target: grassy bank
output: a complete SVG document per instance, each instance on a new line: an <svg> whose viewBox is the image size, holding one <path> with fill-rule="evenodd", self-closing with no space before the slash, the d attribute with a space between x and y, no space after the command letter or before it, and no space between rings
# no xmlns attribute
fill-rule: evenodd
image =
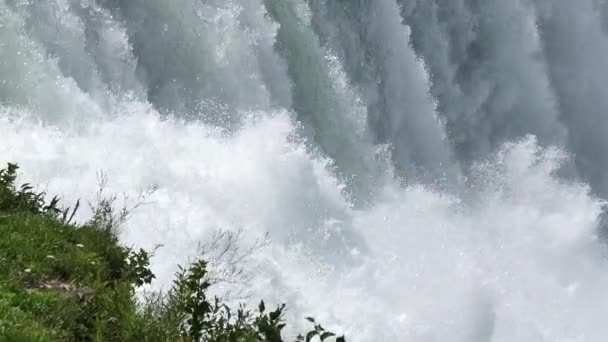
<svg viewBox="0 0 608 342"><path fill-rule="evenodd" d="M207 293L210 286L204 259L180 269L175 278L173 288L166 293L150 296L142 303L136 299L135 292L138 287L151 282L154 277L149 268L150 255L145 251L128 249L119 243L116 232L120 216L114 214L110 202L101 200L91 221L82 225L73 224L72 219L79 205L71 209L62 207L57 198L45 199L45 194L36 192L29 184L16 186L17 165L10 164L0 171L0 341L248 341L266 341L277 342L286 340L282 333L286 323L283 319L284 306L268 310L262 301L257 308L249 310L242 306L233 310L216 298L208 298ZM297 337L296 341L345 341L319 325L310 317L311 331Z"/></svg>

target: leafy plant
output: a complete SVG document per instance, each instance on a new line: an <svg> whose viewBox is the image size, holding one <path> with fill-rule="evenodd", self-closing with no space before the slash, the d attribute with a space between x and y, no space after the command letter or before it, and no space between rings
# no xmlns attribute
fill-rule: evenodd
<svg viewBox="0 0 608 342"><path fill-rule="evenodd" d="M305 336L299 334L295 342L308 342L312 341L317 336L322 342L337 335L332 332L325 330L320 324L316 323L315 319L311 317L305 318L310 322L314 324L313 329L308 332ZM345 342L345 336L341 336L336 338L335 342Z"/></svg>
<svg viewBox="0 0 608 342"><path fill-rule="evenodd" d="M56 216L62 212L59 208L59 197L53 197L49 203L45 203L45 192L36 192L30 184L26 183L17 188L14 183L17 177L18 165L9 163L5 169L0 170L0 212L28 212L34 214L42 214Z"/></svg>
<svg viewBox="0 0 608 342"><path fill-rule="evenodd" d="M264 302L260 302L256 311L248 310L243 304L235 311L225 304L217 297L210 299L206 294L212 284L208 279L207 264L204 260L198 260L190 265L188 269L181 268L177 275L172 288L166 297L166 302L161 301L160 305L164 307L164 315L178 313L178 328L173 331L179 331L180 337L200 341L229 342L235 341L252 342L283 342L282 332L287 325L283 318L286 308L284 304L276 307L273 311L268 311ZM314 328L304 336L299 335L295 341L313 341L316 337L322 342L337 335L326 330L312 318L306 318L311 322L315 324ZM343 336L335 339L336 342L346 342Z"/></svg>
<svg viewBox="0 0 608 342"><path fill-rule="evenodd" d="M129 251L129 254L127 258L127 274L126 276L129 281L139 287L145 284L150 284L155 277L155 276L149 268L150 264L150 256L148 252L142 249L137 252Z"/></svg>

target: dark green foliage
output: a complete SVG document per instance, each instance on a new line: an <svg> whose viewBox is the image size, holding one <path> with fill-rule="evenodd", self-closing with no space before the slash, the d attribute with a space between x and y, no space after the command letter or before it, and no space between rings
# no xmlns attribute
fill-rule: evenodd
<svg viewBox="0 0 608 342"><path fill-rule="evenodd" d="M202 261L196 261L187 271L182 269L177 275L173 287L168 296L173 300L168 304L175 306L183 315L182 323L179 330L183 336L196 340L211 341L281 341L281 331L284 326L281 319L284 306L279 307L274 311L267 313L263 302L259 305L258 312L254 314L242 306L235 312L217 298L210 301L207 297L206 292L210 286L207 276L206 263Z"/></svg>
<svg viewBox="0 0 608 342"><path fill-rule="evenodd" d="M135 251L120 245L117 236L118 226L128 217L128 210L123 208L116 214L112 208L114 198L98 200L92 220L83 226L77 226L71 223L79 203L72 209L59 209L59 200L55 197L47 202L44 192L36 193L30 185L15 186L18 167L10 163L7 168L0 171L0 341L158 341L283 342L285 305L268 312L263 301L254 312L241 305L234 311L218 298L208 298L210 284L206 261L199 260L177 272L172 289L166 293L146 296L144 303L138 302L135 296L136 288L149 283L155 278L150 269L150 254L143 250ZM335 336L309 318L314 327L307 335L298 337L296 341L327 340ZM343 342L345 338L341 337L334 341Z"/></svg>
<svg viewBox="0 0 608 342"><path fill-rule="evenodd" d="M300 335L297 337L296 342L308 342L312 341L317 336L322 342L337 335L332 332L325 330L321 325L316 323L315 319L311 317L305 318L310 322L314 324L314 328L305 335L307 336ZM345 342L345 337L341 336L336 338L335 342Z"/></svg>
<svg viewBox="0 0 608 342"><path fill-rule="evenodd" d="M173 326L163 328L163 337L168 340L181 340L227 342L237 341L244 342L283 342L282 332L286 325L283 317L286 307L282 305L271 311L267 310L265 303L261 301L256 311L252 311L241 305L237 310L233 310L216 297L212 299L208 298L207 291L211 286L208 280L207 265L205 261L200 260L195 262L187 269L181 268L177 274L172 289L164 296L157 296L153 302L149 302L145 320L155 326L163 325L170 321ZM321 341L325 341L336 335L331 332L327 331L320 325L315 323L314 319L308 317L309 321L315 324L313 330L307 333L305 338L301 335L297 337L295 341L312 341L316 338ZM338 337L335 342L345 342L344 337Z"/></svg>
<svg viewBox="0 0 608 342"><path fill-rule="evenodd" d="M127 278L134 284L139 287L145 284L150 284L155 277L149 268L150 264L150 257L148 253L144 250L140 248L139 252L130 251L128 258Z"/></svg>
<svg viewBox="0 0 608 342"><path fill-rule="evenodd" d="M45 204L45 192L38 193L34 191L32 186L27 183L22 185L17 189L14 184L17 174L18 166L14 164L9 163L6 169L0 170L0 211L5 212L28 212L34 214L44 214L57 215L61 212L58 207L59 199L55 197L47 204Z"/></svg>

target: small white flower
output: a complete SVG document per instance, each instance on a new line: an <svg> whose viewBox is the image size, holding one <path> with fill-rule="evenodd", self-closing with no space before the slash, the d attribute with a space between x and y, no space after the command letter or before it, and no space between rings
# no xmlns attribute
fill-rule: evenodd
<svg viewBox="0 0 608 342"><path fill-rule="evenodd" d="M94 261L89 262L92 264L90 265L96 265L96 262Z"/></svg>
<svg viewBox="0 0 608 342"><path fill-rule="evenodd" d="M32 269L28 268L24 270L24 272L29 273L31 273L31 270Z"/></svg>
<svg viewBox="0 0 608 342"><path fill-rule="evenodd" d="M84 245L82 244L77 244L76 246L80 248L84 248Z"/></svg>
<svg viewBox="0 0 608 342"><path fill-rule="evenodd" d="M52 255L47 255L46 258L50 259L54 259L56 258Z"/></svg>

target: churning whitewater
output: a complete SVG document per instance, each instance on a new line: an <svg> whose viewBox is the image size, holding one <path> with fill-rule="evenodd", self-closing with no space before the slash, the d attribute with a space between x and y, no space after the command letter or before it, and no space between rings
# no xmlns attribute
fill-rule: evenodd
<svg viewBox="0 0 608 342"><path fill-rule="evenodd" d="M608 258L601 226L608 183L608 2L598 0L71 0L0 0L0 162L18 162L24 177L73 204L77 199L94 202L101 178L107 179L105 194L119 194L128 207L139 204L122 231L123 243L156 250L153 262L156 289L167 288L177 265L200 255L202 246L222 232L236 232L233 250L213 265L216 273L230 278L235 264L251 272L229 280L232 297L288 303L291 322L309 314L355 341L606 341L608 337ZM81 210L79 220L88 220L90 212Z"/></svg>

